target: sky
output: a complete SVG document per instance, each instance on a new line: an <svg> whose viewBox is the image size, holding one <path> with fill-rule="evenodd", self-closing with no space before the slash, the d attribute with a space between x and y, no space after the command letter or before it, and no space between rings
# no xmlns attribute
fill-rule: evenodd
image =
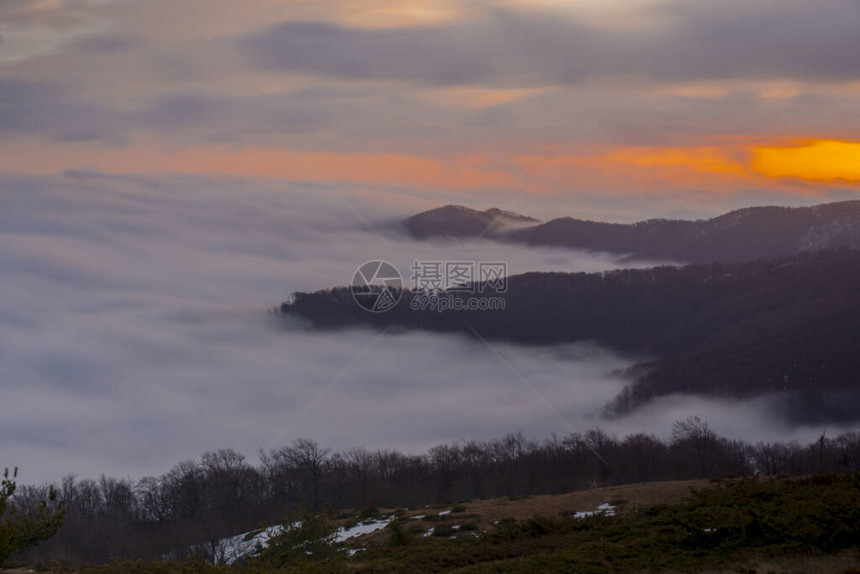
<svg viewBox="0 0 860 574"><path fill-rule="evenodd" d="M527 349L435 334L309 331L305 325L276 321L266 313L294 292L346 284L368 259L388 259L406 274L412 260L505 260L510 271L600 271L619 267L615 255L472 242L465 245L411 241L395 225L408 214L450 203L507 209L544 219L565 215L610 221L632 221L653 217L708 217L751 204L806 205L859 197L860 133L854 120L860 99L860 3L856 0L538 0L526 1L370 0L1 0L0 16L0 466L20 466L23 482L55 480L64 474L138 476L162 473L181 459L226 446L250 455L304 435L336 448L358 446L419 451L441 441L493 437L520 430L535 438L592 427L598 411L624 384L617 373L638 360L590 344ZM651 431L668 437L672 421L699 414L723 435L754 439L815 438L821 429L785 429L762 400L740 404L668 396L633 417L603 425L613 432Z"/></svg>
<svg viewBox="0 0 860 574"><path fill-rule="evenodd" d="M483 208L502 203L541 218L557 212L618 222L647 217L699 217L754 204L798 205L855 197L860 186L860 139L854 117L860 97L860 3L856 0L580 0L576 1L328 0L290 1L260 0L4 0L0 10L0 173L43 175L82 170L116 174L195 174L352 184L356 197L377 202L380 188L397 188L394 199L430 207L442 200Z"/></svg>

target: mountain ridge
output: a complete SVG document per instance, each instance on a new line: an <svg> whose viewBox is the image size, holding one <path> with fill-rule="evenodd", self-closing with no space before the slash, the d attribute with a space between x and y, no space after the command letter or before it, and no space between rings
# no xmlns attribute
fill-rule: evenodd
<svg viewBox="0 0 860 574"><path fill-rule="evenodd" d="M433 237L446 237L457 238L480 237L486 234L491 236L506 228L540 223L539 220L495 207L482 211L455 204L450 204L422 212L407 219L403 223L410 235L420 239L427 239Z"/></svg>
<svg viewBox="0 0 860 574"><path fill-rule="evenodd" d="M484 237L499 241L535 246L568 248L615 253L627 260L667 260L691 263L736 262L775 257L825 249L860 248L860 200L848 200L804 207L756 206L738 209L707 219L688 220L653 218L627 224L596 221L565 216L544 222L495 208L483 212L465 207L449 205L413 215L401 223L408 233L417 240L444 237L462 239ZM505 216L495 216L489 212L501 213Z"/></svg>

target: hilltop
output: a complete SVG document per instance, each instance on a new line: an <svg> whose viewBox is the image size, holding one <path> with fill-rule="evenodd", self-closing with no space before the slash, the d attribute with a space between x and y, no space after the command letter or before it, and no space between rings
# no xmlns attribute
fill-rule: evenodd
<svg viewBox="0 0 860 574"><path fill-rule="evenodd" d="M482 237L534 246L562 247L613 253L635 260L665 260L691 263L736 262L847 247L860 248L860 201L855 200L802 207L757 206L732 211L713 218L695 220L651 219L629 224L601 222L567 217L556 218L544 223L529 217L496 209L483 212L460 206L446 206L412 216L402 223L414 238L450 237L461 238Z"/></svg>

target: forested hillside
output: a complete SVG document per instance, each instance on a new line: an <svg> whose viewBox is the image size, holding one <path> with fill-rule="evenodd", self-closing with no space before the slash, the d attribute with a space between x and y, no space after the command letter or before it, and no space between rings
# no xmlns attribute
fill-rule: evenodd
<svg viewBox="0 0 860 574"><path fill-rule="evenodd" d="M591 273L530 273L509 278L504 311L414 310L411 301L428 295L406 291L396 307L384 313L368 313L354 303L350 288L344 287L313 293L299 293L280 307L281 314L305 318L322 329L365 325L473 333L472 329L486 339L502 339L528 344L547 344L592 340L635 357L647 357L630 371L631 384L610 407L610 413L628 412L656 396L680 392L714 396L743 398L772 394L779 397L786 416L795 421L812 422L860 420L860 390L856 375L860 370L860 338L856 334L860 319L860 251L846 249L744 263L699 265ZM457 292L448 295L468 299L483 295Z"/></svg>

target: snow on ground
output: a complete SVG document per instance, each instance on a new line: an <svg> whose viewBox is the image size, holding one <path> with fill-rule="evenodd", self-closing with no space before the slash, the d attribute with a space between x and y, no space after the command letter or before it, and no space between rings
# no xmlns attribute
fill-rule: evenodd
<svg viewBox="0 0 860 574"><path fill-rule="evenodd" d="M244 557L252 555L257 551L258 547L265 548L269 541L280 532L284 525L276 525L264 529L241 534L223 539L217 545L217 561L222 563L231 564ZM354 538L375 532L387 527L393 519L392 515L383 518L361 522L348 528L340 526L335 534L335 542L343 543ZM607 502L598 506L596 510L576 512L573 516L578 519L596 515L615 516L615 507ZM422 535L427 538L433 535L435 528L431 527ZM355 548L346 550L351 556L365 548ZM451 510L438 512L439 517L451 514ZM426 516L422 514L409 517L413 519L421 519ZM460 529L461 525L453 525L451 529L456 530ZM292 528L298 526L297 522L285 528ZM498 525L498 520L493 522Z"/></svg>
<svg viewBox="0 0 860 574"><path fill-rule="evenodd" d="M244 557L251 555L256 551L258 546L265 547L271 538L278 534L282 530L283 525L272 526L258 531L253 531L241 534L220 540L217 545L217 552L216 561L222 563L231 564Z"/></svg>
<svg viewBox="0 0 860 574"><path fill-rule="evenodd" d="M337 542L345 542L345 541L358 536L371 533L384 528L391 522L392 517L388 517L377 520L360 523L348 529L342 527L338 529L336 537Z"/></svg>
<svg viewBox="0 0 860 574"><path fill-rule="evenodd" d="M258 547L265 548L270 540L283 529L285 525L275 525L264 529L245 533L222 539L217 544L216 561L220 563L232 564L244 557L252 555L257 551ZM388 517L380 519L362 522L349 528L339 527L335 534L335 542L341 543L356 537L371 533L385 528L391 521L393 517ZM364 549L351 549L347 551L351 554ZM292 528L300 525L299 521L285 528Z"/></svg>
<svg viewBox="0 0 860 574"><path fill-rule="evenodd" d="M603 503L597 507L597 510L591 511L586 511L576 512L574 515L575 518L584 518L590 516L598 515L613 516L615 515L615 507L607 503Z"/></svg>

